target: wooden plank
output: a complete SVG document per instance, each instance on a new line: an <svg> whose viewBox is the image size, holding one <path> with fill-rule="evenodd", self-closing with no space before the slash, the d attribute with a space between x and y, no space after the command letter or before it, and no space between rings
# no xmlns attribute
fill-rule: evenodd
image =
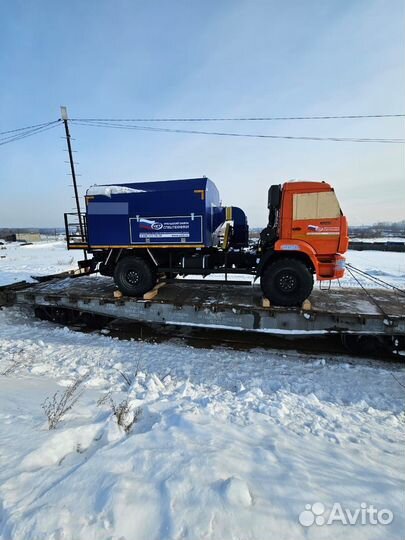
<svg viewBox="0 0 405 540"><path fill-rule="evenodd" d="M73 278L88 275L95 273L94 271L89 271L85 268L77 268L70 270L64 271L60 273L43 276L31 276L32 278L41 283L47 282L56 279L63 279L67 277Z"/></svg>
<svg viewBox="0 0 405 540"><path fill-rule="evenodd" d="M157 284L156 284L154 288L150 291L146 292L143 296L143 299L146 300L151 300L155 298L157 296L159 288L164 287L162 286L166 285L166 282L161 282Z"/></svg>

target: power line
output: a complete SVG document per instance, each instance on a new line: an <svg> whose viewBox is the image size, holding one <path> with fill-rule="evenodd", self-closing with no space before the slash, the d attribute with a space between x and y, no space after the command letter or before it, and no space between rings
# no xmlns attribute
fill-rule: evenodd
<svg viewBox="0 0 405 540"><path fill-rule="evenodd" d="M60 120L57 120L52 122L47 123L39 127L15 134L16 135L6 137L0 140L0 146L26 138L43 132L56 127L59 124Z"/></svg>
<svg viewBox="0 0 405 540"><path fill-rule="evenodd" d="M157 118L119 119L70 119L77 125L118 129L124 129L173 133L251 138L324 141L345 142L361 142L376 143L403 144L405 140L393 138L337 137L297 136L227 132L191 130L145 126L132 124L128 125L128 122L182 122L247 121L308 120L345 119L376 118L403 118L405 114L375 114L371 115L353 115L276 117L204 118ZM0 146L38 134L53 128L62 120L58 120L42 123L0 132Z"/></svg>
<svg viewBox="0 0 405 540"><path fill-rule="evenodd" d="M38 127L37 127L30 129L25 129L24 131L20 131L11 135L4 136L0 138L1 143L2 142L6 142L14 140L18 140L20 138L24 138L29 135L34 134L41 131L49 126L57 125L56 124L60 121L52 121L54 122L49 122L42 124Z"/></svg>
<svg viewBox="0 0 405 540"><path fill-rule="evenodd" d="M370 114L366 115L345 115L301 116L289 116L255 117L227 117L187 118L142 118L120 119L122 118L108 119L78 118L70 120L76 121L93 122L204 122L227 121L277 121L300 120L317 120L340 119L356 119L369 118L373 119L384 118L400 118L405 117L405 114ZM0 136L12 133L18 132L49 125L54 122L46 122L37 124L0 132Z"/></svg>
<svg viewBox="0 0 405 540"><path fill-rule="evenodd" d="M11 130L0 132L0 136L3 135L11 133L13 133L28 130L33 128L37 128L48 125L53 122L45 122L43 123L37 124L19 128Z"/></svg>
<svg viewBox="0 0 405 540"><path fill-rule="evenodd" d="M93 127L118 129L137 130L159 132L193 134L204 135L225 136L230 137L253 138L276 139L301 140L326 141L343 142L356 142L379 143L383 143L400 144L405 143L405 139L368 138L340 137L327 137L305 136L272 135L266 134L258 134L208 131L162 128L146 126L132 125L124 125L105 122L87 122L76 120L71 120L77 125Z"/></svg>
<svg viewBox="0 0 405 540"><path fill-rule="evenodd" d="M8 144L35 135L56 127L56 124L51 124L53 125L46 126L33 131L28 132L14 137L0 140L0 146Z"/></svg>
<svg viewBox="0 0 405 540"><path fill-rule="evenodd" d="M278 121L301 120L319 120L342 119L366 119L389 118L401 118L405 117L405 114L370 114L368 115L339 115L317 116L289 116L251 117L221 117L217 118L213 117L199 118L126 118L128 119L116 118L109 119L101 118L82 118L70 119L74 121L97 122L205 122L228 121Z"/></svg>

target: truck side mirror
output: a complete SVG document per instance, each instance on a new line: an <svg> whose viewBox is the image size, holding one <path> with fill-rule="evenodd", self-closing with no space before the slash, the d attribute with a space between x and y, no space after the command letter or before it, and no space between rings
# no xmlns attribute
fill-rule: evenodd
<svg viewBox="0 0 405 540"><path fill-rule="evenodd" d="M281 185L273 185L269 188L268 193L268 209L273 208L277 208L280 206L281 198Z"/></svg>

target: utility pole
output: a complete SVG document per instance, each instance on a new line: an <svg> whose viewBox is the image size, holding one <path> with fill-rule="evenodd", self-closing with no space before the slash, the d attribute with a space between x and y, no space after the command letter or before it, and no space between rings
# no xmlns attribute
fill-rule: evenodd
<svg viewBox="0 0 405 540"><path fill-rule="evenodd" d="M76 207L78 216L78 220L81 237L83 242L85 242L84 226L83 225L80 206L80 203L77 186L76 176L73 157L73 153L71 145L71 138L69 130L68 121L68 116L67 107L62 106L60 107L61 113L61 117L63 121L65 130L69 158L71 173L73 184L76 203ZM85 259L87 259L87 254L85 249L84 254Z"/></svg>

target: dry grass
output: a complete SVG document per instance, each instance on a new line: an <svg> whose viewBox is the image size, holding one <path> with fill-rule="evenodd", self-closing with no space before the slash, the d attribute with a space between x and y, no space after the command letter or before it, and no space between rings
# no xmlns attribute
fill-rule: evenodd
<svg viewBox="0 0 405 540"><path fill-rule="evenodd" d="M5 376L11 375L11 374L15 373L18 369L26 366L32 362L32 358L23 357L22 355L23 351L21 350L12 354L11 363L8 368L1 372L0 375Z"/></svg>
<svg viewBox="0 0 405 540"><path fill-rule="evenodd" d="M112 392L110 391L101 397L97 402L97 406L102 406L108 404L112 412L113 416L115 416L118 425L127 433L131 431L133 426L139 419L142 413L142 409L138 407L134 409L131 409L128 399L124 399L124 400L117 404L115 402L112 397Z"/></svg>
<svg viewBox="0 0 405 540"><path fill-rule="evenodd" d="M59 392L59 391L54 394L52 398L46 398L42 405L42 408L47 418L49 430L55 429L65 415L75 404L82 394L84 390L79 390L85 379L83 376L75 381L65 389L63 393Z"/></svg>
<svg viewBox="0 0 405 540"><path fill-rule="evenodd" d="M111 399L111 406L113 414L116 418L118 425L123 428L126 433L130 432L133 426L138 420L142 413L142 409L139 407L131 411L127 398L117 405Z"/></svg>

